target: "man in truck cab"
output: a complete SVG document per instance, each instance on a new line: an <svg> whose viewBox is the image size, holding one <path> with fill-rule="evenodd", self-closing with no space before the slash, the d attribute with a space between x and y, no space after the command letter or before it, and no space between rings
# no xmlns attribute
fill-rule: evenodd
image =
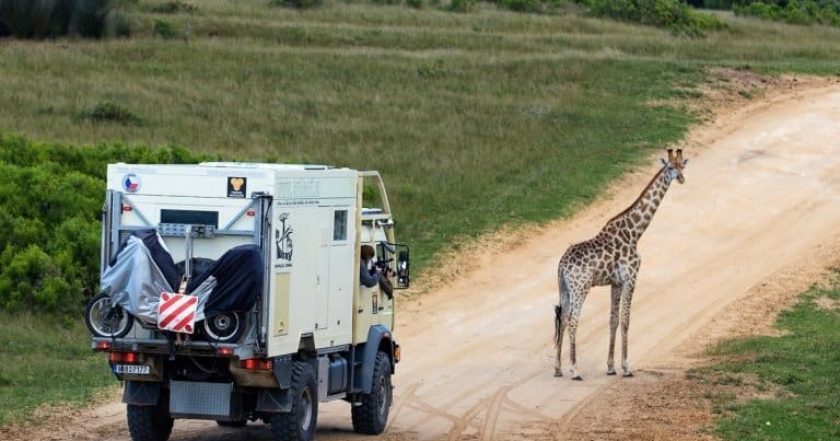
<svg viewBox="0 0 840 441"><path fill-rule="evenodd" d="M361 246L360 255L361 259L360 272L360 282L363 286L371 288L378 284L381 276L381 270L377 267L372 265L371 261L375 254L374 248L370 245L365 244Z"/></svg>

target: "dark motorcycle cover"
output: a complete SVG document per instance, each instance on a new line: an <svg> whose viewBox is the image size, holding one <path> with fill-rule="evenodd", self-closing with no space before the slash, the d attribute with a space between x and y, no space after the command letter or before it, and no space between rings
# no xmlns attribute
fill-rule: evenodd
<svg viewBox="0 0 840 441"><path fill-rule="evenodd" d="M175 264L162 239L154 229L134 231L126 240L101 276L100 282L101 290L111 296L115 305L119 305L135 317L149 324L157 323L157 307L162 292L177 292L183 272L183 263ZM195 276L188 284L187 293L198 297L196 321L224 312L244 312L252 308L262 289L264 273L259 247L255 245L241 245L229 250L215 261L196 257Z"/></svg>
<svg viewBox="0 0 840 441"><path fill-rule="evenodd" d="M203 292L202 285L207 286L210 281L215 279L215 283L210 292L204 305L204 316L208 317L225 312L245 312L252 308L262 289L264 273L262 260L258 245L241 245L231 249L224 254L208 269L191 280L187 287L187 293L197 293Z"/></svg>

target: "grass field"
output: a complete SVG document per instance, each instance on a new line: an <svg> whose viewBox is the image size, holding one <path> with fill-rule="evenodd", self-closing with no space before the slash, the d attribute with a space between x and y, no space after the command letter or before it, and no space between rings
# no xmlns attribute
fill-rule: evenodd
<svg viewBox="0 0 840 441"><path fill-rule="evenodd" d="M678 39L666 31L582 17L574 13L542 16L481 9L465 14L358 3L331 2L324 8L302 11L270 6L263 0L197 2L198 11L187 14L155 14L147 11L158 2L142 0L134 13L135 37L127 40L7 42L0 48L0 129L36 138L87 144L111 139L152 145L173 143L237 158L335 164L383 171L398 216L400 239L413 245L418 266L456 237L472 237L507 223L543 221L568 214L574 206L592 200L603 186L648 152L679 139L692 119L684 110L650 103L698 96L692 90L702 79L705 66L722 65L776 72L793 71L840 74L840 29L799 27L726 17L730 30L711 33L707 39ZM113 102L135 116L116 123L85 118L99 105ZM163 21L175 38L158 37Z"/></svg>
<svg viewBox="0 0 840 441"><path fill-rule="evenodd" d="M745 402L736 402L732 397L720 399L717 405L723 411L714 431L724 440L751 440L774 441L803 440L824 441L840 439L840 277L831 290L813 289L803 294L796 306L780 316L777 325L785 334L780 337L758 337L727 341L715 348L711 354L724 359L722 363L700 370L692 375L701 377L711 374L739 384L742 378L756 378L758 390L773 391L774 399L755 399Z"/></svg>
<svg viewBox="0 0 840 441"><path fill-rule="evenodd" d="M160 14L149 12L158 1L140 0L134 13L135 35L129 39L102 40L0 41L0 132L18 133L40 141L92 144L114 140L147 145L172 144L240 159L324 163L382 171L396 212L400 241L411 244L414 264L421 268L440 250L504 225L545 221L570 214L575 208L594 199L608 183L654 150L678 141L695 118L684 105L698 99L708 66L725 66L773 73L797 72L840 75L840 29L799 27L721 15L730 28L701 39L677 38L667 31L584 17L572 10L549 16L501 12L484 5L470 13L330 1L324 8L301 11L270 6L267 0L203 0L193 14ZM84 398L97 386L109 382L105 362L90 355L79 323L27 332L27 318L9 317L0 328L0 418L16 418L39 402ZM63 369L36 361L52 360L56 351L68 359ZM20 355L18 342L31 342L29 355ZM49 375L74 381L48 382Z"/></svg>
<svg viewBox="0 0 840 441"><path fill-rule="evenodd" d="M51 317L0 313L0 386L0 426L10 421L18 421L30 414L39 404L51 402L62 402L81 403L88 401L99 387L117 384L110 371L106 358L101 354L95 354L90 350L89 333L81 321L70 318L62 320Z"/></svg>

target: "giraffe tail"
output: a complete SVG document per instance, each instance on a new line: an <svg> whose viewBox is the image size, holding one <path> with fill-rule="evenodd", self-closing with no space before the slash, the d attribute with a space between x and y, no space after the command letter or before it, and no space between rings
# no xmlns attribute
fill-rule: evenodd
<svg viewBox="0 0 840 441"><path fill-rule="evenodd" d="M559 349L563 336L562 334L563 330L563 307L570 308L570 293L569 289L562 266L561 267L558 272L559 292L559 303L555 307L555 344Z"/></svg>

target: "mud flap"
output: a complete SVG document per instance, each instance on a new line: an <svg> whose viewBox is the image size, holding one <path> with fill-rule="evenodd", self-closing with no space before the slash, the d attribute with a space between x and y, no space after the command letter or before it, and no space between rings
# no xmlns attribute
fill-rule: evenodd
<svg viewBox="0 0 840 441"><path fill-rule="evenodd" d="M292 364L292 358L289 354L285 356L275 357L273 360L273 365L272 372L278 384L281 389L287 389L291 388Z"/></svg>
<svg viewBox="0 0 840 441"><path fill-rule="evenodd" d="M292 401L289 393L290 389L261 389L258 394L256 409L258 412L277 413L288 412L292 410Z"/></svg>
<svg viewBox="0 0 840 441"><path fill-rule="evenodd" d="M149 406L153 406L158 403L161 393L162 383L152 382L141 382L127 381L125 387L122 402L130 405Z"/></svg>

